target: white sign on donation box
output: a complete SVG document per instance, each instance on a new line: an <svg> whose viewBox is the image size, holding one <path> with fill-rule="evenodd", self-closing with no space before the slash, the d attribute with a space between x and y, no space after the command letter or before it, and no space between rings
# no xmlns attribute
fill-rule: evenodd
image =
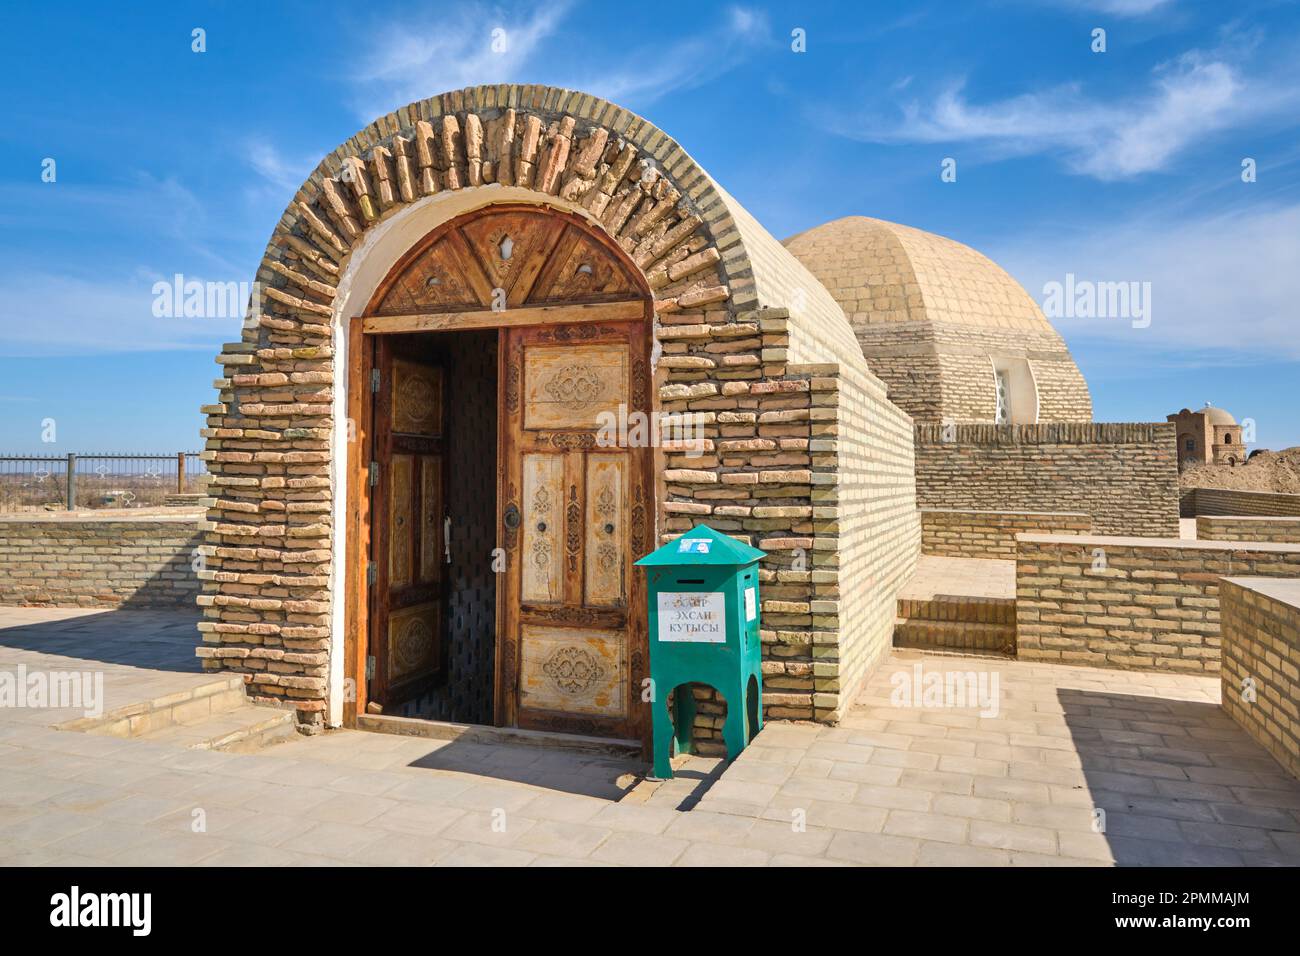
<svg viewBox="0 0 1300 956"><path fill-rule="evenodd" d="M725 643L726 633L725 596L722 592L659 592L658 597L658 641L671 642Z"/></svg>

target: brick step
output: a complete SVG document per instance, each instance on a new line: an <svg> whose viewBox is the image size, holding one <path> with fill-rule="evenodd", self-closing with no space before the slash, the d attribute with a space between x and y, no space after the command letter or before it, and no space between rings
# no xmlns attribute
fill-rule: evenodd
<svg viewBox="0 0 1300 956"><path fill-rule="evenodd" d="M899 598L897 605L898 617L910 620L942 622L966 622L1014 627L1016 622L1016 602L1014 598L999 598L965 595L936 595L929 598Z"/></svg>
<svg viewBox="0 0 1300 956"><path fill-rule="evenodd" d="M216 750L239 753L253 752L295 734L293 710L254 704L246 700L238 706L191 722L172 724L143 734L141 739L153 742L171 744L189 749Z"/></svg>
<svg viewBox="0 0 1300 956"><path fill-rule="evenodd" d="M238 708L247 702L243 678L237 674L218 678L185 690L111 709L98 716L78 718L58 725L58 729L127 738L133 738L174 725L188 723Z"/></svg>
<svg viewBox="0 0 1300 956"><path fill-rule="evenodd" d="M896 620L893 642L895 647L950 651L1014 658L1016 650L1016 630L1014 625L966 621L942 621L900 618Z"/></svg>

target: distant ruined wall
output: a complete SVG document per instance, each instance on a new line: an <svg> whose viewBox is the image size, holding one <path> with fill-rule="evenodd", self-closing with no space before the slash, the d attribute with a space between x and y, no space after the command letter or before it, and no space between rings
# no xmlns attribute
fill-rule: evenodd
<svg viewBox="0 0 1300 956"><path fill-rule="evenodd" d="M1178 536L1179 499L1173 425L1162 423L1059 423L1034 425L917 425L915 430L917 501L919 508L988 511L1088 512L1094 533L1174 537Z"/></svg>
<svg viewBox="0 0 1300 956"><path fill-rule="evenodd" d="M1243 491L1225 489L1195 488L1184 490L1181 497L1181 512L1184 517L1207 515L1237 516L1256 515L1300 516L1300 495L1290 494Z"/></svg>

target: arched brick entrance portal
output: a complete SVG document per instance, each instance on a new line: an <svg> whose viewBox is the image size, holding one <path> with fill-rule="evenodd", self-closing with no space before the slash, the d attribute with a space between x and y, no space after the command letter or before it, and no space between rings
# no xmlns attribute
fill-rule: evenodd
<svg viewBox="0 0 1300 956"><path fill-rule="evenodd" d="M653 295L625 252L580 217L538 205L491 204L436 227L399 259L350 328L350 397L358 427L352 447L356 480L349 482L349 566L367 566L365 597L353 595L348 677L358 689L358 710L433 716L636 739L642 737L644 709L635 705L646 670L644 594L632 564L652 540L652 449L607 441L609 425L650 411L649 348ZM488 330L493 339L477 335L479 347L495 346L498 369L490 390L467 376L449 339L470 330ZM478 495L493 500L491 527L484 535L481 509L466 494L456 500L456 479L475 471L496 476ZM456 420L497 428L487 446L452 426ZM456 629L449 616L478 615L478 629ZM492 709L474 710L486 678ZM493 591L493 615L480 604ZM497 574L478 574L491 561Z"/></svg>
<svg viewBox="0 0 1300 956"><path fill-rule="evenodd" d="M893 596L914 565L918 540L911 420L888 402L835 298L666 134L639 116L585 93L541 86L497 85L450 92L411 104L376 120L327 156L294 196L277 225L257 273L258 288L239 340L223 346L217 400L205 408L211 500L204 555L200 656L206 669L241 673L252 698L293 707L307 733L353 720L366 665L368 541L360 541L369 459L361 453L367 426L365 342L426 333L364 330L399 314L452 315L450 329L425 338L460 343L452 352L409 350L412 360L437 359L445 370L478 369L465 383L501 375L497 393L472 407L506 408L500 321L471 331L472 314L491 311L490 289L505 289L507 314L536 305L534 331L511 330L509 342L521 349L520 436L529 436L527 365L530 343L541 354L562 333L570 350L603 324L641 321L648 334L647 403L659 411L703 416L704 454L669 445L654 449L654 489L645 520L649 546L702 520L763 548L764 698L768 716L834 721L887 648L896 611ZM509 202L549 208L544 220L577 229L621 283L603 302L587 294L601 263L555 277L565 291L548 305L606 307L577 322L546 312L521 283L495 284L488 261L477 263L488 285L429 300L431 286L406 287L387 317L385 281L421 241L460 216ZM565 614L597 631L609 621L610 607L569 601L570 587L588 587L587 555L600 553L580 540L570 563L569 528L604 528L581 512L593 499L578 500L579 522L564 522ZM385 447L385 455L438 456L504 428L499 422L473 429L452 414L445 448L426 435ZM540 671L554 684L545 692L581 695L600 661L568 654ZM568 711L565 729L635 730L636 717ZM587 370L617 367L606 349L570 365L575 394L589 387ZM555 473L595 481L588 458L566 457ZM543 725L518 691L514 712L487 718ZM494 505L497 476L489 469L474 500ZM463 493L470 470L452 469L445 494ZM640 673L635 640L626 649L627 682ZM613 329L625 346L635 376L635 332ZM434 664L415 654L412 681L429 678ZM419 590L406 594L399 609L437 602ZM516 673L496 677L517 684L528 672L524 641ZM522 558L525 473L517 470ZM492 511L485 549L490 551L503 518ZM519 468L540 446L519 445ZM411 464L411 480L419 485L424 467ZM449 283L475 274L462 267Z"/></svg>

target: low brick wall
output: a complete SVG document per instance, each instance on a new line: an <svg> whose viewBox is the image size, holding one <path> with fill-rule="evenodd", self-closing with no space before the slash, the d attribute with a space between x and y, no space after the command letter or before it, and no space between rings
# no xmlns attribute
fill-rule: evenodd
<svg viewBox="0 0 1300 956"><path fill-rule="evenodd" d="M1300 517L1260 516L1217 516L1203 515L1196 518L1197 539L1208 540L1241 541L1265 541L1279 543L1300 543Z"/></svg>
<svg viewBox="0 0 1300 956"><path fill-rule="evenodd" d="M1286 494L1202 488L1184 489L1180 497L1180 512L1183 517L1194 517L1202 515L1243 516L1252 515L1272 515L1300 517L1300 494Z"/></svg>
<svg viewBox="0 0 1300 956"><path fill-rule="evenodd" d="M1014 559L1016 555L1016 533L1033 532L1057 534L1089 534L1092 530L1091 516L1084 512L1036 512L968 511L944 509L921 509L922 553L943 556L995 559Z"/></svg>
<svg viewBox="0 0 1300 956"><path fill-rule="evenodd" d="M1300 545L1112 537L1021 534L1017 539L1017 651L1023 659L1135 669L1173 670L1197 673L1218 672L1220 660L1219 582L1226 575L1292 577L1300 575Z"/></svg>
<svg viewBox="0 0 1300 956"><path fill-rule="evenodd" d="M955 424L915 426L917 504L919 508L988 511L1083 512L1090 514L1094 531L1099 533L1170 537L1178 536L1179 494L1174 425L1167 423L1083 423L1024 425Z"/></svg>
<svg viewBox="0 0 1300 956"><path fill-rule="evenodd" d="M1300 580L1277 580L1239 577L1223 579L1220 592L1222 619L1222 708L1294 776L1300 779Z"/></svg>
<svg viewBox="0 0 1300 956"><path fill-rule="evenodd" d="M190 510L180 514L124 515L120 513L52 513L37 515L0 516L0 605L67 607L193 607L200 588L191 560L201 541L200 522L203 516Z"/></svg>

